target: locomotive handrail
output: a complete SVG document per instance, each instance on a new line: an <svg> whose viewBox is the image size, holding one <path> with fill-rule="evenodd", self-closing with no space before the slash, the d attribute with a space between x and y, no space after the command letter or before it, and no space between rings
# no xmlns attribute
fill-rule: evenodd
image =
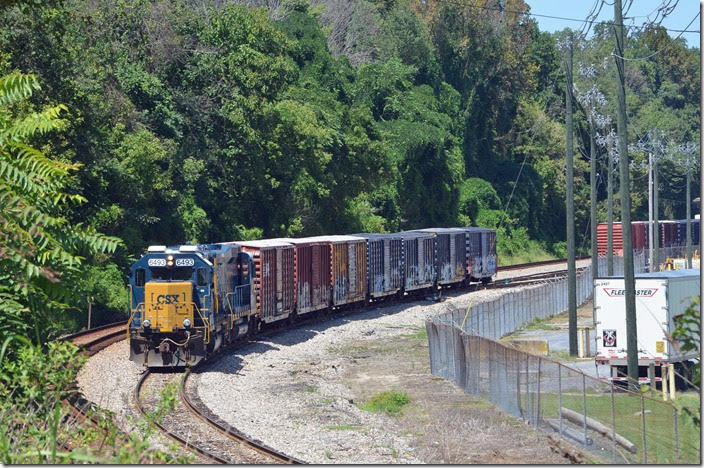
<svg viewBox="0 0 704 468"><path fill-rule="evenodd" d="M140 303L133 309L132 309L131 313L126 325L126 331L127 339L129 339L130 335L130 330L135 314L139 311L141 307L142 311L144 307L144 303Z"/></svg>
<svg viewBox="0 0 704 468"><path fill-rule="evenodd" d="M240 285L236 286L234 291L229 292L225 294L225 298L227 303L230 310L230 314L237 317L235 318L240 318L238 315L242 313L242 310L236 310L239 308L244 307L244 305L240 303L239 306L235 306L236 311L233 311L231 303L229 299L230 296L235 296L239 295L240 299L244 295L240 293L245 290L243 289L250 286L248 285Z"/></svg>

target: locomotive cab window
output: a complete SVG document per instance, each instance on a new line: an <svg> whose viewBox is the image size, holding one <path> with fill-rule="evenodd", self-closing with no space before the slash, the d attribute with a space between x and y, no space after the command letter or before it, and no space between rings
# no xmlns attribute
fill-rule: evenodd
<svg viewBox="0 0 704 468"><path fill-rule="evenodd" d="M159 281L184 281L192 279L193 269L194 268L186 267L168 268L162 267L152 267L150 271L152 280Z"/></svg>
<svg viewBox="0 0 704 468"><path fill-rule="evenodd" d="M138 287L143 287L145 283L145 270L141 268L135 270L135 286Z"/></svg>
<svg viewBox="0 0 704 468"><path fill-rule="evenodd" d="M208 283L208 273L206 268L199 268L197 271L197 285L200 286L206 286Z"/></svg>

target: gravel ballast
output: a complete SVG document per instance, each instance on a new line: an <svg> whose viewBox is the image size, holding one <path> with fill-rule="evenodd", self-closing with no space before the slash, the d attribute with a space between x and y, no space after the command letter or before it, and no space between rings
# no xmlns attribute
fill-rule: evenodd
<svg viewBox="0 0 704 468"><path fill-rule="evenodd" d="M280 333L244 346L201 369L196 376L200 398L215 414L245 434L289 455L310 463L348 463L353 464L422 463L415 450L412 434L400 427L395 417L361 410L352 391L343 379L350 360L343 351L365 343L378 342L416 332L425 324L426 318L446 312L448 302L464 311L471 299L472 304L493 300L515 288L470 292L451 292L443 303L420 300L416 302L375 307L341 317L335 317ZM136 414L132 400L133 392L144 366L128 361L129 351L127 340L114 344L92 357L78 375L78 384L87 399L113 412L118 426L125 431L134 430L131 420ZM153 442L158 446L162 445L158 437Z"/></svg>
<svg viewBox="0 0 704 468"><path fill-rule="evenodd" d="M345 362L334 350L369 340L377 341L413 332L413 327L424 326L425 318L445 311L445 303L419 302L381 307L287 331L271 339L265 339L242 348L220 359L200 375L198 390L200 397L214 413L241 431L287 454L311 463L352 463L356 464L421 463L414 455L410 438L398 434L403 431L394 430L395 420L390 416L368 412L358 407L350 390L342 381ZM471 293L472 302L494 299L506 291L484 290ZM459 307L466 307L470 294L464 294L446 300Z"/></svg>

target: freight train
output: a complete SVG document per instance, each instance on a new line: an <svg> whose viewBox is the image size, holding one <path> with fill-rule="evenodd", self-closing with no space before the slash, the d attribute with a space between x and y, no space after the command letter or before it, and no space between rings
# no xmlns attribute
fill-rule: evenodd
<svg viewBox="0 0 704 468"><path fill-rule="evenodd" d="M334 311L415 294L437 293L438 289L468 285L471 281L489 283L497 271L496 230L463 226L459 228L432 228L388 234L369 233L298 238L284 238L196 245L153 245L130 269L129 292L130 316L127 326L130 344L130 359L150 367L172 367L193 366L222 346L245 336L256 335L263 327L295 321L297 317L321 311Z"/></svg>
<svg viewBox="0 0 704 468"><path fill-rule="evenodd" d="M686 246L686 220L662 220L658 222L658 244L660 248L669 248ZM632 245L634 250L643 250L649 248L648 233L648 221L634 221L631 223L632 229ZM599 255L606 255L608 248L608 225L604 223L597 224L597 250ZM613 248L615 254L621 254L623 250L623 242L622 227L620 222L613 222ZM693 246L698 246L700 243L699 235L700 219L690 219L691 233L691 241Z"/></svg>

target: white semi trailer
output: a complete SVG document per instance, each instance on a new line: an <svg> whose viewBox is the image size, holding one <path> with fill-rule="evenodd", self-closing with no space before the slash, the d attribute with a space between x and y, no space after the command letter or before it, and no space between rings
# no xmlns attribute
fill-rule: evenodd
<svg viewBox="0 0 704 468"><path fill-rule="evenodd" d="M650 383L648 368L652 363L655 367L655 382L661 381L662 366L674 363L676 371L682 375L686 371L682 363L698 358L699 354L695 350L684 354L679 348L679 343L671 338L675 328L674 317L683 314L690 305L694 297L700 296L700 271L693 269L682 270L636 274L635 278L639 379L640 383ZM604 277L594 279L594 297L593 304L596 321L596 349L595 358L597 366L609 366L608 376L604 380L619 381L627 381L627 336L625 302L625 289L623 277Z"/></svg>

